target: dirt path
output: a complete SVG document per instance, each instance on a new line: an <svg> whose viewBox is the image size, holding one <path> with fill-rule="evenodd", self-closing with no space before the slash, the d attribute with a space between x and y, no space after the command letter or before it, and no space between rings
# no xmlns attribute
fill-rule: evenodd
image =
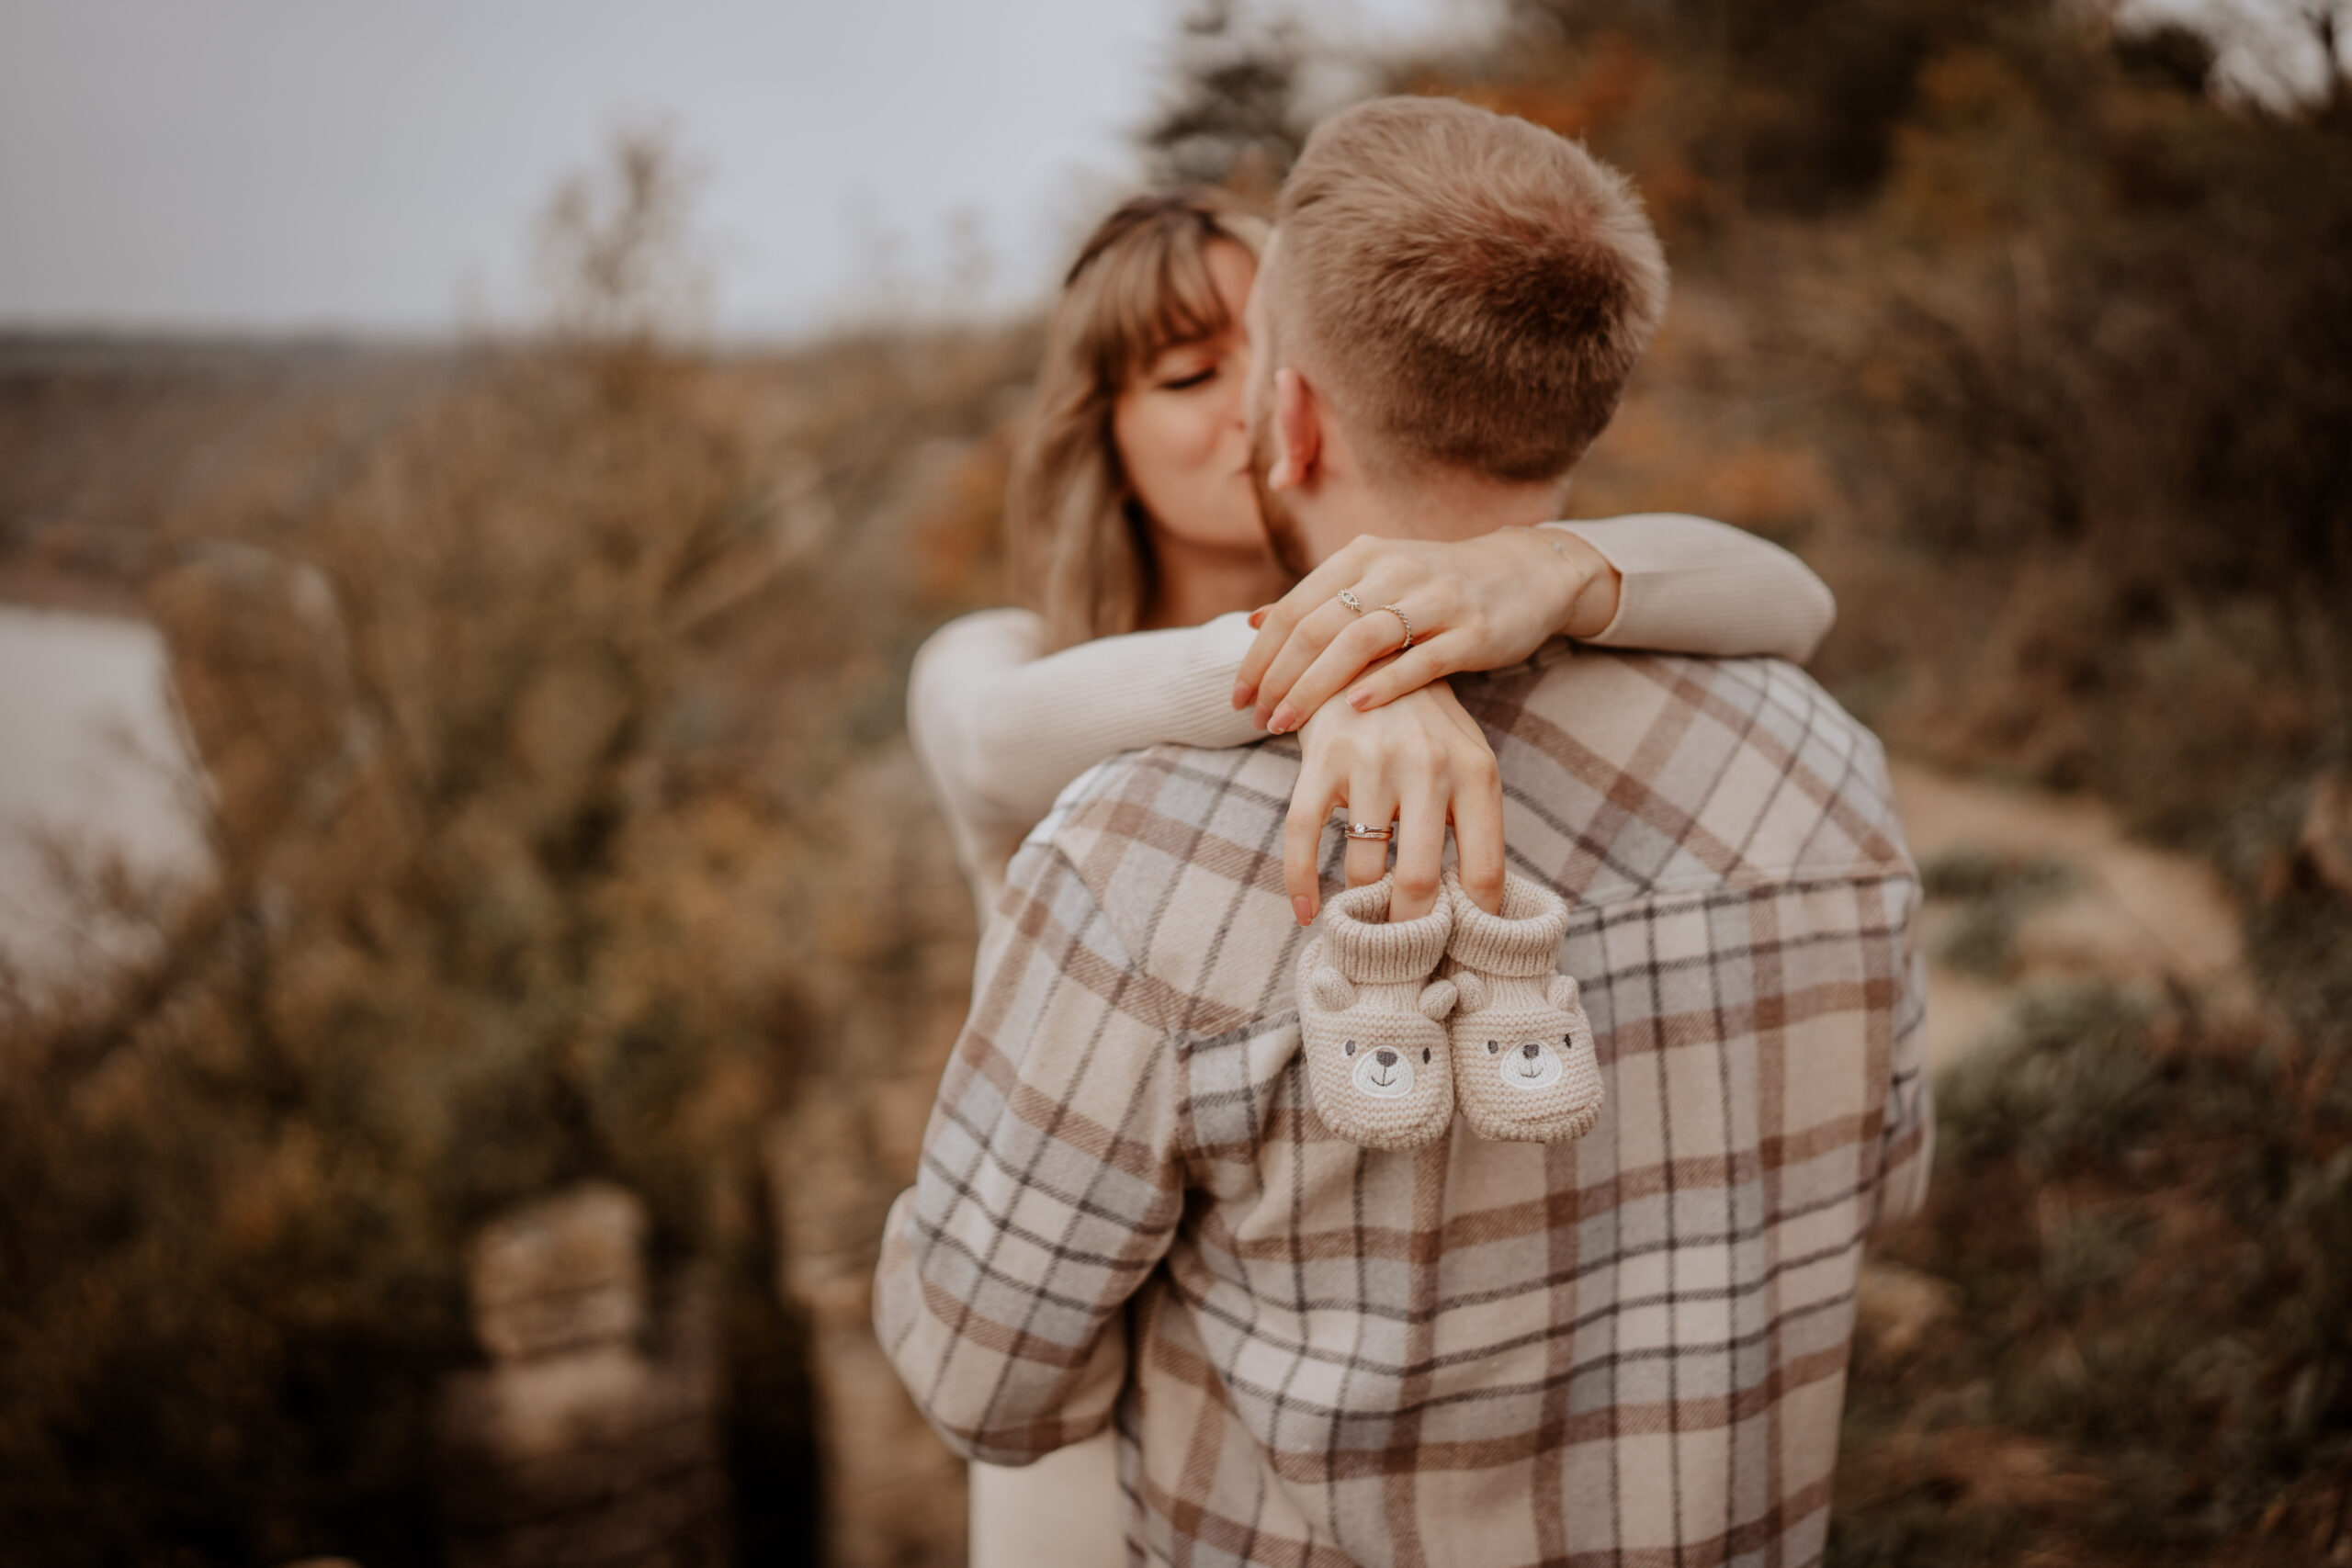
<svg viewBox="0 0 2352 1568"><path fill-rule="evenodd" d="M2132 987L2178 985L2221 1007L2248 1005L2236 910L2218 874L2199 860L2128 840L2105 809L2093 803L1940 773L1916 763L1897 761L1892 770L1898 807L1914 855L1935 885L1961 880L1951 870L1973 863L2035 874L2049 891L2032 899L2019 899L1997 974L1951 961L1962 920L1984 916L1948 892L1928 898L1922 928L1930 959L1929 1048L1931 1063L1940 1069L1988 1035L2018 992L2035 983L2062 978L2105 978Z"/></svg>

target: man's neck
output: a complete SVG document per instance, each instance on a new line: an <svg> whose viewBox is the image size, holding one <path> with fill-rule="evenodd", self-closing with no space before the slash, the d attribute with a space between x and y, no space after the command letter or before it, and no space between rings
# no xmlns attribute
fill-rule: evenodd
<svg viewBox="0 0 2352 1568"><path fill-rule="evenodd" d="M1450 542L1479 536L1502 527L1529 526L1562 516L1566 485L1555 479L1532 484L1508 484L1468 474L1451 473L1440 476L1360 482L1325 496L1326 513L1317 531L1325 537L1342 540L1363 534Z"/></svg>

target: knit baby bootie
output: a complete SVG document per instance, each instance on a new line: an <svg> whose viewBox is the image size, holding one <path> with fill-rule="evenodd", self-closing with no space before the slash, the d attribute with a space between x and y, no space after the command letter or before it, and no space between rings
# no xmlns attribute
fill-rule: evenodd
<svg viewBox="0 0 2352 1568"><path fill-rule="evenodd" d="M1303 1046L1315 1110L1334 1134L1368 1148L1395 1150L1417 1147L1443 1137L1451 1124L1455 1099L1448 1041L1442 1021L1454 1003L1454 986L1430 977L1446 948L1453 919L1451 903L1442 898L1430 914L1404 922L1389 923L1390 877L1339 894L1327 907L1323 932L1307 945L1297 970Z"/></svg>
<svg viewBox="0 0 2352 1568"><path fill-rule="evenodd" d="M1604 1100L1593 1038L1574 978L1556 971L1567 921L1566 905L1549 888L1511 873L1506 875L1499 914L1488 914L1471 901L1450 867L1443 883L1454 917L1443 972L1458 989L1457 1009L1450 1022L1457 1100L1474 1132L1493 1141L1562 1142L1581 1137L1596 1123Z"/></svg>

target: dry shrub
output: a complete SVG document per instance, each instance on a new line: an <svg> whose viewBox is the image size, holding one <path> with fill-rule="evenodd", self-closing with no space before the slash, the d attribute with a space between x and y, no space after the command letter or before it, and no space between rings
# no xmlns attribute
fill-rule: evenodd
<svg viewBox="0 0 2352 1568"><path fill-rule="evenodd" d="M792 841L754 779L719 768L680 778L674 727L713 580L767 570L777 452L758 428L713 417L699 369L621 304L551 338L468 354L368 440L309 454L304 503L248 519L257 547L198 552L153 584L184 703L211 773L214 883L165 931L159 957L80 996L9 1016L0 1085L0 1527L12 1554L44 1562L280 1561L328 1550L386 1564L435 1557L424 1421L438 1373L468 1359L458 1263L469 1228L513 1202L588 1176L620 1180L650 1202L658 1257L718 1256L767 1309L734 1311L745 1383L798 1404L747 1413L746 1442L806 1459L808 1406L760 1258L754 1138L788 1087L802 1013L776 934ZM604 263L641 237L660 171L625 158L633 195L592 224Z"/></svg>
<svg viewBox="0 0 2352 1568"><path fill-rule="evenodd" d="M2275 1032L2216 1026L2176 1004L2155 1009L2097 988L2040 995L2004 1042L1960 1065L1939 1087L1938 1172L1928 1212L1878 1250L1953 1303L1928 1331L1901 1341L1863 1313L1850 1387L1832 1561L1928 1565L2018 1560L2037 1551L2064 1562L2321 1562L2346 1539L2343 1510L2352 1504L2352 1077L2340 1038L2316 1054Z"/></svg>

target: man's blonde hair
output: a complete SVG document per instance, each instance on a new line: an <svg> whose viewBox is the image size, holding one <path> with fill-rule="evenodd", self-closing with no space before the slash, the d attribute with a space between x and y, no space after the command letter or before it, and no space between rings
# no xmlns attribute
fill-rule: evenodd
<svg viewBox="0 0 2352 1568"><path fill-rule="evenodd" d="M1467 469L1501 481L1529 482L1565 477L1612 415L1626 381L1663 316L1668 285L1661 248L1627 180L1572 142L1534 125L1443 98L1390 97L1353 107L1317 126L1282 189L1276 222L1280 252L1272 268L1274 353L1332 389L1340 415L1384 457Z"/></svg>

